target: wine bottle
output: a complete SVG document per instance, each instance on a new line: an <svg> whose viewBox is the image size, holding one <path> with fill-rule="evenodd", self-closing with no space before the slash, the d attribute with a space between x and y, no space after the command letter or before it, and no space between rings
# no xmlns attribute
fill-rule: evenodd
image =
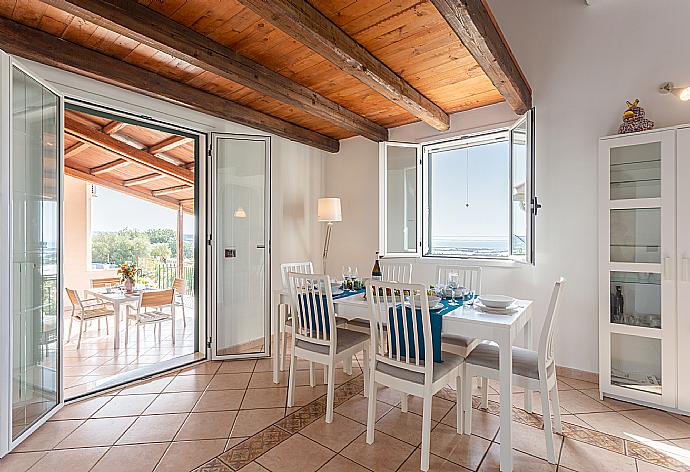
<svg viewBox="0 0 690 472"><path fill-rule="evenodd" d="M382 279L382 274L381 269L379 263L379 254L380 253L376 252L376 257L374 265L372 271L372 280L381 281Z"/></svg>

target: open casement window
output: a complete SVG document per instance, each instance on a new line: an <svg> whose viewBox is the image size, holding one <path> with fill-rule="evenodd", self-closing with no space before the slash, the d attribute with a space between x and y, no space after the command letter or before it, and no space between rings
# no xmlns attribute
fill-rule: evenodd
<svg viewBox="0 0 690 472"><path fill-rule="evenodd" d="M420 145L416 144L385 142L380 144L379 151L379 196L380 208L379 249L380 255L388 257L419 257L421 253L420 237L421 233L421 202L419 192L421 188L421 172Z"/></svg>
<svg viewBox="0 0 690 472"><path fill-rule="evenodd" d="M535 217L540 206L534 193L534 123L533 110L529 110L521 119L516 122L510 130L511 205L510 212L510 226L511 230L510 253L512 258L521 262L534 263L534 227Z"/></svg>

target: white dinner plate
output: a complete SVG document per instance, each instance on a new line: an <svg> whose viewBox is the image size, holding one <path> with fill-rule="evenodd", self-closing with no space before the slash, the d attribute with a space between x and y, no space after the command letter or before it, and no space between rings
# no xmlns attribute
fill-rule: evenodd
<svg viewBox="0 0 690 472"><path fill-rule="evenodd" d="M512 297L501 295L479 295L479 301L486 307L491 308L504 309L508 307L515 302L515 299Z"/></svg>
<svg viewBox="0 0 690 472"><path fill-rule="evenodd" d="M490 314L506 315L510 315L515 313L519 307L518 305L511 305L505 308L498 308L488 307L483 304L479 302L475 302L475 306L479 311Z"/></svg>

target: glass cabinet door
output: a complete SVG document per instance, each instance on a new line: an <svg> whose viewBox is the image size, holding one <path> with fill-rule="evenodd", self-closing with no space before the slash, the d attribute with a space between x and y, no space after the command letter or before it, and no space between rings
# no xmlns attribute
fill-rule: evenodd
<svg viewBox="0 0 690 472"><path fill-rule="evenodd" d="M657 198L661 196L661 142L657 141L648 143L615 147L610 150L610 200L642 198Z"/></svg>

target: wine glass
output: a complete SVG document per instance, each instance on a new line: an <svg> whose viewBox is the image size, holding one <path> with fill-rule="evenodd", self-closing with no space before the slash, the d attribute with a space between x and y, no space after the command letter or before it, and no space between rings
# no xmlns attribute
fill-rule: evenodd
<svg viewBox="0 0 690 472"><path fill-rule="evenodd" d="M342 270L343 284L343 289L346 290L348 289L348 281L350 277L352 270L350 266L343 266Z"/></svg>
<svg viewBox="0 0 690 472"><path fill-rule="evenodd" d="M447 286L451 291L452 296L450 304L455 306L457 303L455 300L456 291L459 287L458 283L459 277L459 273L448 273L448 282Z"/></svg>

